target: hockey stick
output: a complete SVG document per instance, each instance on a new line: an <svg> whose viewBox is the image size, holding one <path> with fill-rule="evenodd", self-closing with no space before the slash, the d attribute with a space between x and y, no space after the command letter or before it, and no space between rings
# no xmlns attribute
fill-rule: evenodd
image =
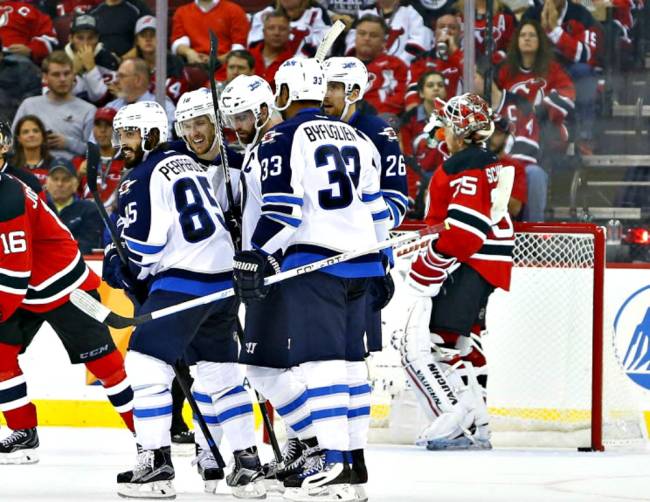
<svg viewBox="0 0 650 502"><path fill-rule="evenodd" d="M328 31L319 45L316 52L314 57L317 61L322 63L329 52L334 43L340 34L344 31L346 26L341 20L337 20L331 27Z"/></svg>
<svg viewBox="0 0 650 502"><path fill-rule="evenodd" d="M216 69L218 40L214 32L209 30L210 44L209 62L210 86L215 117L215 133L217 137L221 159L221 165L224 175L224 180L229 208L235 224L235 228L231 229L231 235L236 252L241 249L241 210L235 203L230 173L223 129L222 115L219 108L218 97L214 75ZM275 459L280 469L284 466L281 452L274 429L266 408L266 401L255 389L255 393L262 418L270 439ZM237 334L243 347L243 330L238 319Z"/></svg>
<svg viewBox="0 0 650 502"><path fill-rule="evenodd" d="M233 287L225 290L214 293L131 318L119 315L100 303L82 290L76 290L71 293L71 300L73 304L97 320L115 328L122 328L137 325L195 307L233 296L234 292ZM349 251L276 274L265 279L264 284L268 286L284 280L315 271L360 257L390 247L396 247L428 235L438 233L449 228L447 222L423 228L409 234L403 235L377 243L365 249Z"/></svg>
<svg viewBox="0 0 650 502"><path fill-rule="evenodd" d="M104 207L97 190L97 170L100 159L99 149L94 143L88 142L86 162L87 166L87 183L100 214L100 216L108 230L119 257L121 261L124 265L128 265L128 258L126 253L118 236L117 232ZM177 380L185 397L188 402L212 453L219 467L223 469L226 465L213 438L193 396L179 368L174 363L173 368ZM71 293L70 301L77 306L72 298ZM88 315L92 315L85 311Z"/></svg>
<svg viewBox="0 0 650 502"><path fill-rule="evenodd" d="M225 139L223 133L223 123L220 109L218 103L218 96L214 74L216 70L218 40L214 32L211 29L209 32L210 42L209 65L210 79L209 79L215 117L215 132L219 145L219 150L221 158L221 165L224 175L226 191L229 207L238 226L237 232L240 232L241 218L241 213L239 209L235 204L228 162L227 151L225 144Z"/></svg>

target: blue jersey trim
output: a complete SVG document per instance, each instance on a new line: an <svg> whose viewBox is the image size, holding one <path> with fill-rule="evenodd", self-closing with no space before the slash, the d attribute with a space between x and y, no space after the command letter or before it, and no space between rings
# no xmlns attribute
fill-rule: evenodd
<svg viewBox="0 0 650 502"><path fill-rule="evenodd" d="M126 242L129 249L140 254L156 254L163 250L165 246L165 244L157 246L157 245L144 244L136 242L132 240L127 237L125 237Z"/></svg>
<svg viewBox="0 0 650 502"><path fill-rule="evenodd" d="M340 263L320 269L320 271L332 275L343 278L377 277L385 275L381 261L378 254L374 254L365 256L372 257L372 261L359 263L353 261ZM286 256L282 263L282 269L283 271L298 267L318 261L327 257L325 254L320 254L297 251Z"/></svg>
<svg viewBox="0 0 650 502"><path fill-rule="evenodd" d="M382 219L390 218L391 214L389 210L385 209L378 213L376 213L372 214L373 221L384 220Z"/></svg>
<svg viewBox="0 0 650 502"><path fill-rule="evenodd" d="M364 193L362 195L362 201L365 202L371 202L375 200L376 200L382 196L381 192L377 192L372 194Z"/></svg>
<svg viewBox="0 0 650 502"><path fill-rule="evenodd" d="M262 197L263 203L285 203L295 205L303 206L304 202L303 198L299 197L284 195L266 195Z"/></svg>
<svg viewBox="0 0 650 502"><path fill-rule="evenodd" d="M296 228L300 225L301 221L300 219L287 216L277 213L263 213L267 218L275 220L280 223L282 223Z"/></svg>
<svg viewBox="0 0 650 502"><path fill-rule="evenodd" d="M195 296L203 296L227 289L233 287L232 280L213 282L207 282L170 276L166 276L154 280L150 290L152 292L158 290L172 291Z"/></svg>

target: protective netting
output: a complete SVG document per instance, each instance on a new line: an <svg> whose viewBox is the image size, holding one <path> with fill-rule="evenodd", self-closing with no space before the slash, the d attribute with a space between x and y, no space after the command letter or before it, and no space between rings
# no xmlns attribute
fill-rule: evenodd
<svg viewBox="0 0 650 502"><path fill-rule="evenodd" d="M592 356L594 265L594 234L556 233L541 230L517 233L515 247L511 292L496 291L491 297L487 313L488 334L483 341L489 367L488 400L495 445L585 447L590 445L592 394ZM395 298L384 313L386 349L374 361L376 386L373 396L373 427L376 439L400 442L413 440L426 422L399 368L399 355L386 338L400 336L409 299L401 279L410 261L397 259L397 289ZM643 418L628 380L615 359L611 320L604 320L603 408L603 437L606 445L628 444L644 438Z"/></svg>

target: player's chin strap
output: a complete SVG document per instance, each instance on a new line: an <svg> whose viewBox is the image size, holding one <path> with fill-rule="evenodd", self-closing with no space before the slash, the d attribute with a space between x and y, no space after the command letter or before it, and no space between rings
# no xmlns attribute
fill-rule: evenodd
<svg viewBox="0 0 650 502"><path fill-rule="evenodd" d="M252 142L251 141L251 145L256 145L259 139L260 134L261 132L271 119L271 114L272 112L269 108L267 119L261 124L259 124L260 118L262 117L256 117L255 128L256 130L255 135Z"/></svg>
<svg viewBox="0 0 650 502"><path fill-rule="evenodd" d="M347 115L350 106L354 104L359 101L360 101L361 97L356 98L358 99L353 100L349 99L351 92L350 93L346 93L344 100L345 105L343 109L342 113L340 117L341 120L345 120L345 118Z"/></svg>

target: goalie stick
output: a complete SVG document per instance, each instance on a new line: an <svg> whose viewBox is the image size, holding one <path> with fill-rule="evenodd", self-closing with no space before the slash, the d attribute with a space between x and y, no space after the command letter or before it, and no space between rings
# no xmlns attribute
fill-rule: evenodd
<svg viewBox="0 0 650 502"><path fill-rule="evenodd" d="M87 144L86 166L87 172L87 183L100 214L100 216L109 232L121 262L128 267L128 259L127 254L123 247L116 230L104 207L97 190L97 170L100 159L100 155L99 150L96 144L89 142ZM213 455L219 467L223 469L226 465L213 437L209 430L204 418L179 368L174 363L173 368L176 378L187 401L195 417ZM70 301L76 305L72 298L72 293Z"/></svg>
<svg viewBox="0 0 650 502"><path fill-rule="evenodd" d="M100 303L82 290L76 290L71 293L70 297L73 304L93 318L110 326L119 329L137 325L198 306L233 296L234 292L233 288L224 290L131 318L119 315ZM435 234L448 229L448 224L444 222L436 225L425 227L407 235L403 235L377 243L365 249L349 251L276 274L265 279L264 283L268 286L284 280L315 271L390 247L400 246L430 234Z"/></svg>
<svg viewBox="0 0 650 502"><path fill-rule="evenodd" d="M316 52L314 57L317 61L322 63L327 55L331 49L334 43L338 37L345 29L345 24L341 20L337 20L331 27L328 31L319 45Z"/></svg>

